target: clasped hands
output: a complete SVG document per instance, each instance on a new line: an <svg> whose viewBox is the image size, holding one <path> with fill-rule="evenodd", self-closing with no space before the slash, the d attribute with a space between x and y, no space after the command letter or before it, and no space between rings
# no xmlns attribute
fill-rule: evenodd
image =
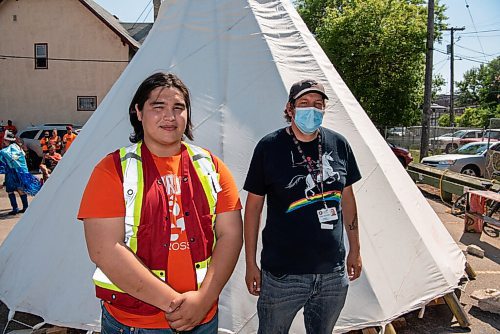
<svg viewBox="0 0 500 334"><path fill-rule="evenodd" d="M203 295L200 291L189 291L184 293L180 294L172 300L168 308L165 313L166 320L170 323L170 327L178 331L187 331L192 329L199 324L203 320L213 304L208 300Z"/></svg>

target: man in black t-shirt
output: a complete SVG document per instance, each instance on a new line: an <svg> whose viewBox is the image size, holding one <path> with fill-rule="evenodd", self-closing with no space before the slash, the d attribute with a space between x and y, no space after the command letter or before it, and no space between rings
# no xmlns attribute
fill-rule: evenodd
<svg viewBox="0 0 500 334"><path fill-rule="evenodd" d="M246 281L249 292L258 296L259 333L287 333L297 312L303 307L306 332L316 334L331 333L344 305L349 281L359 277L362 265L360 250L356 204L352 184L361 178L352 150L344 137L333 131L321 127L327 96L322 85L316 81L308 79L297 82L291 88L284 116L291 125L265 136L256 146L244 187L248 191L244 223L246 259ZM267 196L267 221L262 234L261 273L256 260L256 252L261 212ZM343 236L344 225L349 243L349 253L346 258Z"/></svg>

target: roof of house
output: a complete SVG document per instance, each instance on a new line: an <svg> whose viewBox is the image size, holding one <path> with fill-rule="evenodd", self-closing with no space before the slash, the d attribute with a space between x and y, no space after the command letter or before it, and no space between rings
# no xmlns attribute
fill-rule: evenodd
<svg viewBox="0 0 500 334"><path fill-rule="evenodd" d="M147 36L153 25L153 23L130 23L120 22L120 23L128 32L133 38L141 44L142 44Z"/></svg>
<svg viewBox="0 0 500 334"><path fill-rule="evenodd" d="M134 50L138 50L140 43L130 35L126 29L119 23L118 19L95 2L92 0L79 0L83 5L93 13L106 25L113 31L120 36L123 42L130 45Z"/></svg>
<svg viewBox="0 0 500 334"><path fill-rule="evenodd" d="M120 37L123 43L127 44L136 51L140 48L140 43L130 35L126 29L120 24L117 18L100 6L93 0L77 0L82 4L98 18L107 26ZM0 4L5 1L6 0L0 0Z"/></svg>

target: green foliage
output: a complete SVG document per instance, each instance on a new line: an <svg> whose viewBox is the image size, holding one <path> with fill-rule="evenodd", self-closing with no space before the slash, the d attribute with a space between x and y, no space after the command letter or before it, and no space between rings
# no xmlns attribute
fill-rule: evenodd
<svg viewBox="0 0 500 334"><path fill-rule="evenodd" d="M491 118L500 118L500 105L497 105L495 109L491 108L466 108L464 112L461 116L456 117L456 122L458 126L463 127L471 127L484 128L489 127L489 123Z"/></svg>
<svg viewBox="0 0 500 334"><path fill-rule="evenodd" d="M441 87L445 85L445 81L442 75L440 74L438 74L434 76L432 82L432 90L431 99L432 101L436 100L436 98L438 94L441 89Z"/></svg>
<svg viewBox="0 0 500 334"><path fill-rule="evenodd" d="M322 18L325 16L328 8L337 8L341 10L345 3L350 2L346 0L295 0L295 5L302 18L312 33L315 34L317 27L321 25Z"/></svg>
<svg viewBox="0 0 500 334"><path fill-rule="evenodd" d="M478 68L473 68L465 72L463 80L457 83L458 96L457 97L457 106L468 106L463 115L458 118L457 122L462 126L478 126L485 127L489 125L489 119L495 117L500 117L500 56L489 63L482 65Z"/></svg>
<svg viewBox="0 0 500 334"><path fill-rule="evenodd" d="M450 115L448 114L443 114L439 117L438 121L438 125L442 127L448 127L450 124Z"/></svg>
<svg viewBox="0 0 500 334"><path fill-rule="evenodd" d="M486 106L495 108L500 102L500 57L498 57L487 64L483 64L478 68L473 68L465 72L463 80L457 83L458 96L457 101L457 106L463 106L478 105L484 107Z"/></svg>
<svg viewBox="0 0 500 334"><path fill-rule="evenodd" d="M311 31L315 34L318 41L355 96L376 125L381 127L394 124L405 125L417 124L420 119L423 96L423 86L425 63L427 8L424 0L297 0L296 4L299 12ZM438 7L438 12L442 18L442 8Z"/></svg>

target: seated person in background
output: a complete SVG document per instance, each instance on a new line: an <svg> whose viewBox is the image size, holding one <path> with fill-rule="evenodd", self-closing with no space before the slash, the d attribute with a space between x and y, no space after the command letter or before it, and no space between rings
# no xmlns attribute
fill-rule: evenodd
<svg viewBox="0 0 500 334"><path fill-rule="evenodd" d="M48 153L48 147L50 143L50 134L48 130L46 130L45 132L44 130L44 135L40 141L40 146L41 144L43 154L44 154Z"/></svg>
<svg viewBox="0 0 500 334"><path fill-rule="evenodd" d="M57 153L61 153L61 149L62 143L61 137L58 136L57 129L53 129L51 137L49 139L49 144L55 147L55 149Z"/></svg>
<svg viewBox="0 0 500 334"><path fill-rule="evenodd" d="M55 148L55 146L51 145L50 145L48 149L49 151L44 156L40 165L40 169L42 172L43 176L43 180L46 181L62 157L59 153L56 153Z"/></svg>

